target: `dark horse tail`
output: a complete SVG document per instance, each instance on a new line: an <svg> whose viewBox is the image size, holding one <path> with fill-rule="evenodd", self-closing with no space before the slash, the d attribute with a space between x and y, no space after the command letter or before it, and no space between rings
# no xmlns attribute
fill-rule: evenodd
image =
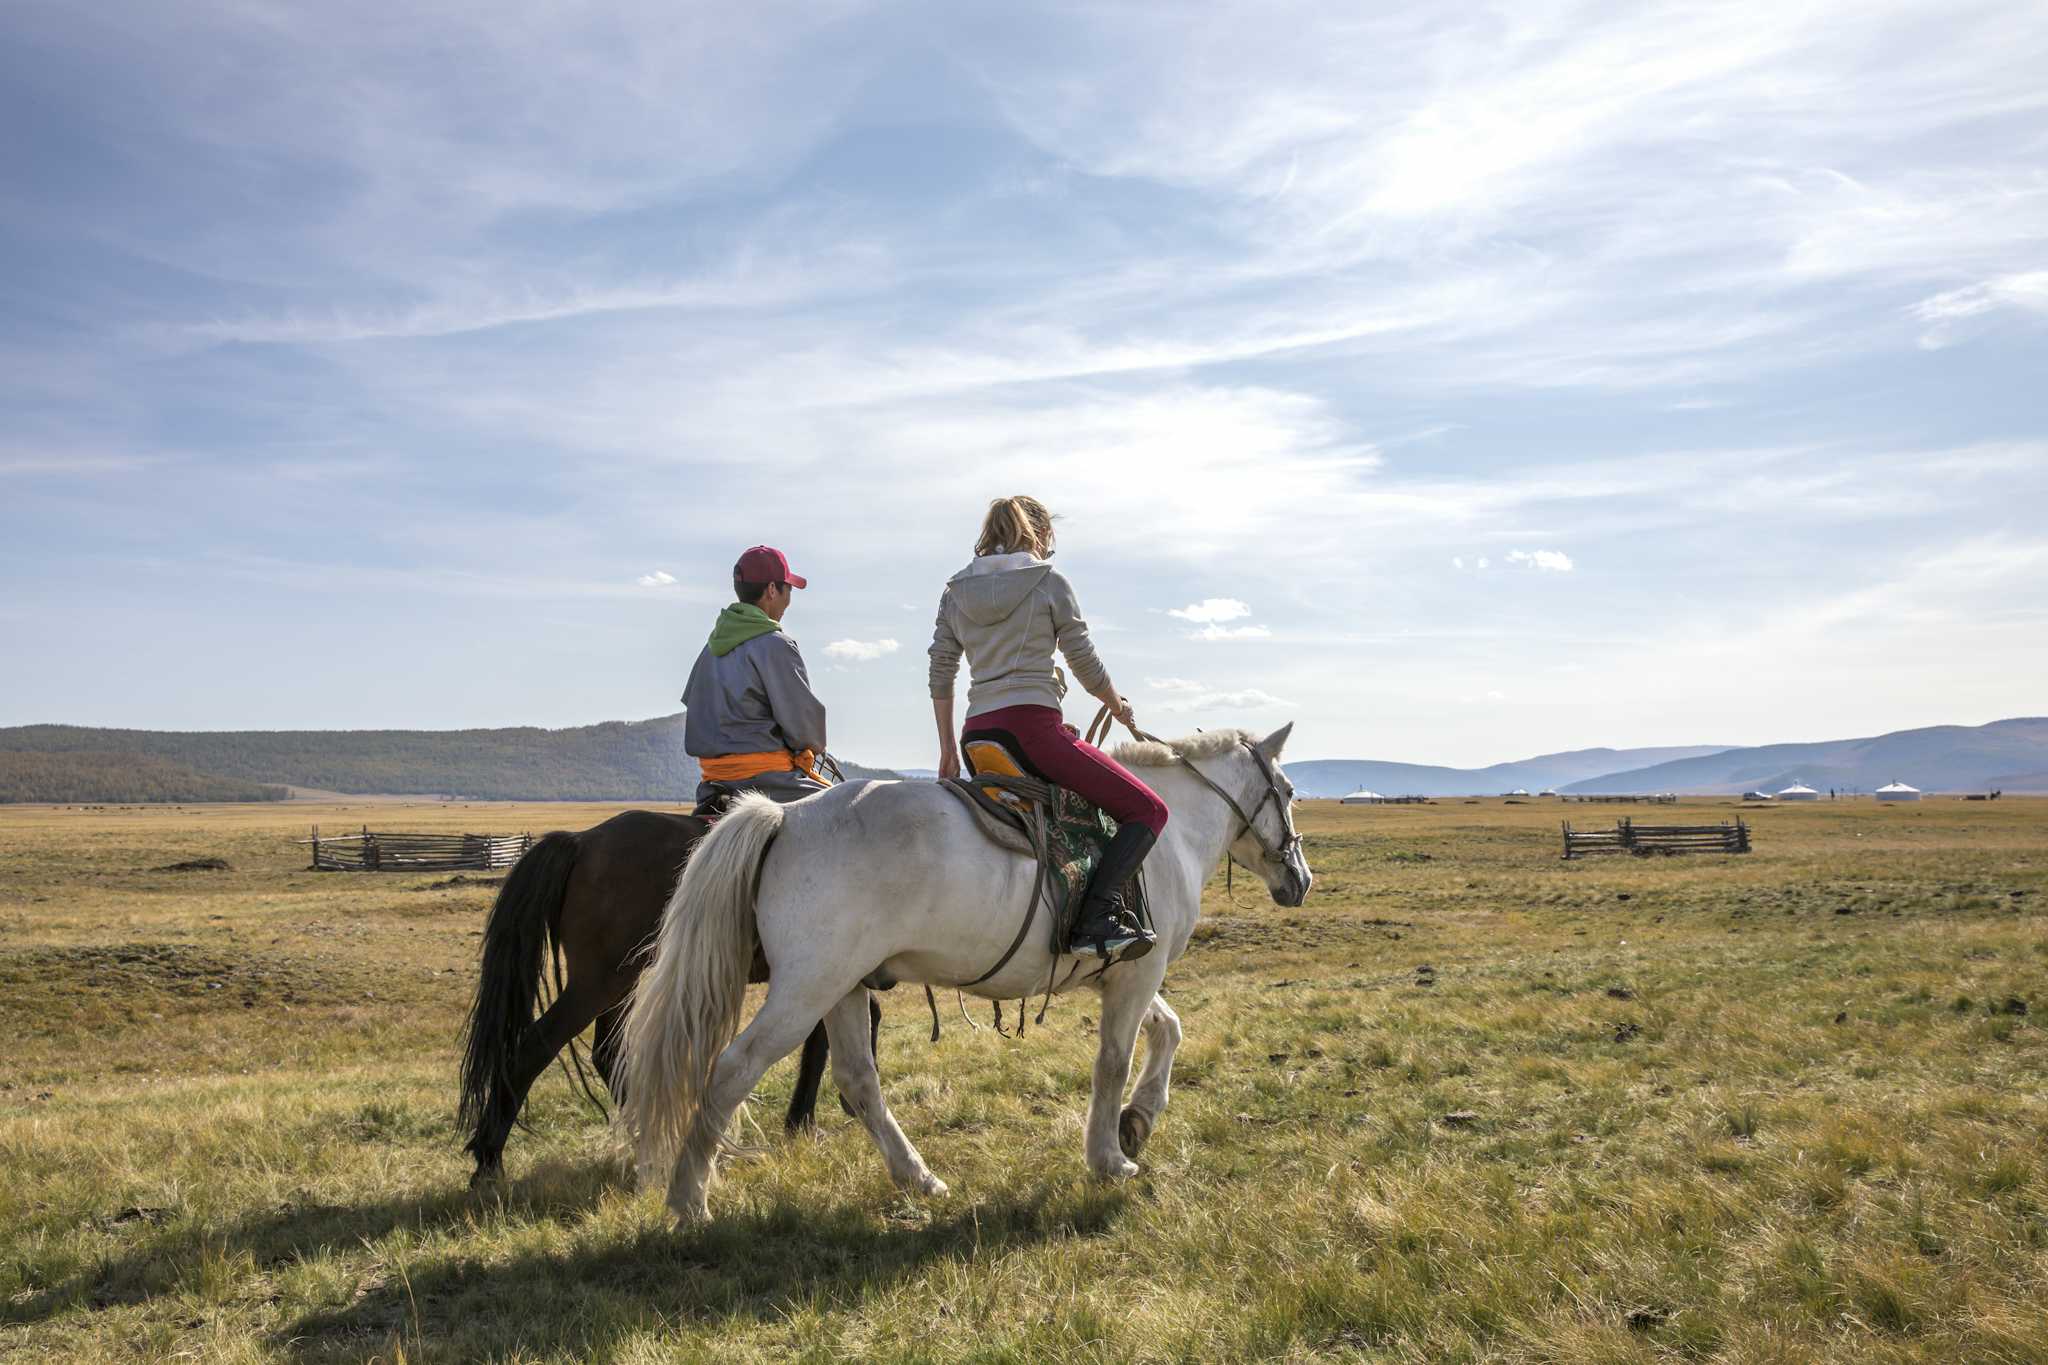
<svg viewBox="0 0 2048 1365"><path fill-rule="evenodd" d="M521 1039L535 1021L545 952L578 854L578 835L557 830L544 836L512 867L494 903L485 925L479 984L467 1023L458 1118L462 1128L475 1129L492 1110L492 1090L509 1091L513 1059Z"/></svg>

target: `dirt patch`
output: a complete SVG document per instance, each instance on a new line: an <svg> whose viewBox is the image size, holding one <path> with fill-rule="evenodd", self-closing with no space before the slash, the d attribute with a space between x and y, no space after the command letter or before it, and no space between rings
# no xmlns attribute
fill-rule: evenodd
<svg viewBox="0 0 2048 1365"><path fill-rule="evenodd" d="M1227 915L1203 917L1191 934L1190 947L1282 951L1328 947L1384 938L1387 927L1414 929L1413 922L1379 918L1315 917L1259 918Z"/></svg>
<svg viewBox="0 0 2048 1365"><path fill-rule="evenodd" d="M205 857L157 866L152 871L165 872L232 871L232 866L227 860L217 857Z"/></svg>
<svg viewBox="0 0 2048 1365"><path fill-rule="evenodd" d="M253 1008L258 1004L330 1001L360 993L350 990L357 982L338 979L332 968L308 960L261 954L233 955L208 947L171 943L134 943L102 946L28 948L0 951L0 1014L55 996L82 1004L87 1001L118 1002L134 1011L160 1009L171 1003Z"/></svg>
<svg viewBox="0 0 2048 1365"><path fill-rule="evenodd" d="M458 874L423 886L410 888L415 891L433 891L463 887L500 887L506 879L502 876L494 877L474 877Z"/></svg>

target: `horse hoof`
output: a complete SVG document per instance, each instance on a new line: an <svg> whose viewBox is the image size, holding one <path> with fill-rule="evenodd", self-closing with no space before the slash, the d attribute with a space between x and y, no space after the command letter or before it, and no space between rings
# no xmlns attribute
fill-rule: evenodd
<svg viewBox="0 0 2048 1365"><path fill-rule="evenodd" d="M502 1166L496 1162L487 1167L480 1165L473 1174L469 1182L469 1188L473 1190L492 1189L502 1184L504 1179Z"/></svg>
<svg viewBox="0 0 2048 1365"><path fill-rule="evenodd" d="M1152 1120L1148 1115L1132 1106L1126 1106L1121 1112L1118 1125L1119 1143L1123 1155L1128 1158L1136 1158L1148 1140L1152 1129Z"/></svg>
<svg viewBox="0 0 2048 1365"><path fill-rule="evenodd" d="M1110 1163L1095 1169L1094 1173L1099 1179L1109 1182L1114 1182L1128 1179L1138 1174L1141 1169L1136 1163L1118 1156Z"/></svg>
<svg viewBox="0 0 2048 1365"><path fill-rule="evenodd" d="M701 1195L694 1199L679 1202L671 1201L668 1206L678 1230L686 1230L709 1223L708 1198Z"/></svg>
<svg viewBox="0 0 2048 1365"><path fill-rule="evenodd" d="M919 1183L924 1195L935 1198L945 1197L950 1193L949 1188L943 1180L927 1172Z"/></svg>

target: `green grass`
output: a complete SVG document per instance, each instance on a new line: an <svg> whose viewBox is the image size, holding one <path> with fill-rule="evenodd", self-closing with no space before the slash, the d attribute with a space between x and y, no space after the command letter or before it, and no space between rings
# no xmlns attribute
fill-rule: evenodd
<svg viewBox="0 0 2048 1365"><path fill-rule="evenodd" d="M1172 1100L1132 1183L1107 1188L1082 1175L1078 1133L1096 1012L1092 996L1062 1000L1021 1042L968 1028L947 1000L939 1044L913 991L885 996L883 1080L899 1118L954 1195L926 1202L893 1191L868 1138L827 1099L821 1135L733 1165L706 1231L670 1232L657 1197L630 1190L608 1136L558 1073L542 1080L500 1193L472 1197L452 1115L456 1040L489 887L424 888L437 879L303 873L298 810L0 811L0 1357L52 1359L761 1360L2048 1361L2048 934L2048 801L1885 809L1859 804L1757 813L1753 856L1559 862L1555 806L1305 807L1317 892L1301 910L1224 902L1219 878L1195 945L1167 982L1186 1027ZM518 830L593 824L607 809L425 806L366 817L390 826ZM792 1076L772 1071L756 1115L772 1128ZM227 873L149 870L208 854L229 859Z"/></svg>

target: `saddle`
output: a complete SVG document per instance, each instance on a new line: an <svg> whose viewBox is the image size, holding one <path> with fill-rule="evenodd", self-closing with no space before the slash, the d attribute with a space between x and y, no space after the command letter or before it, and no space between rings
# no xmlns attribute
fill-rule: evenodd
<svg viewBox="0 0 2048 1365"><path fill-rule="evenodd" d="M1000 846L1036 861L1039 875L1031 906L1013 944L995 966L967 986L977 984L1000 971L1028 935L1042 898L1047 906L1052 953L1064 952L1091 877L1117 824L1092 802L1036 773L1017 746L999 739L978 738L963 745L963 756L971 775L941 784L967 805L986 835ZM1142 923L1151 927L1140 874L1123 891L1125 907Z"/></svg>

